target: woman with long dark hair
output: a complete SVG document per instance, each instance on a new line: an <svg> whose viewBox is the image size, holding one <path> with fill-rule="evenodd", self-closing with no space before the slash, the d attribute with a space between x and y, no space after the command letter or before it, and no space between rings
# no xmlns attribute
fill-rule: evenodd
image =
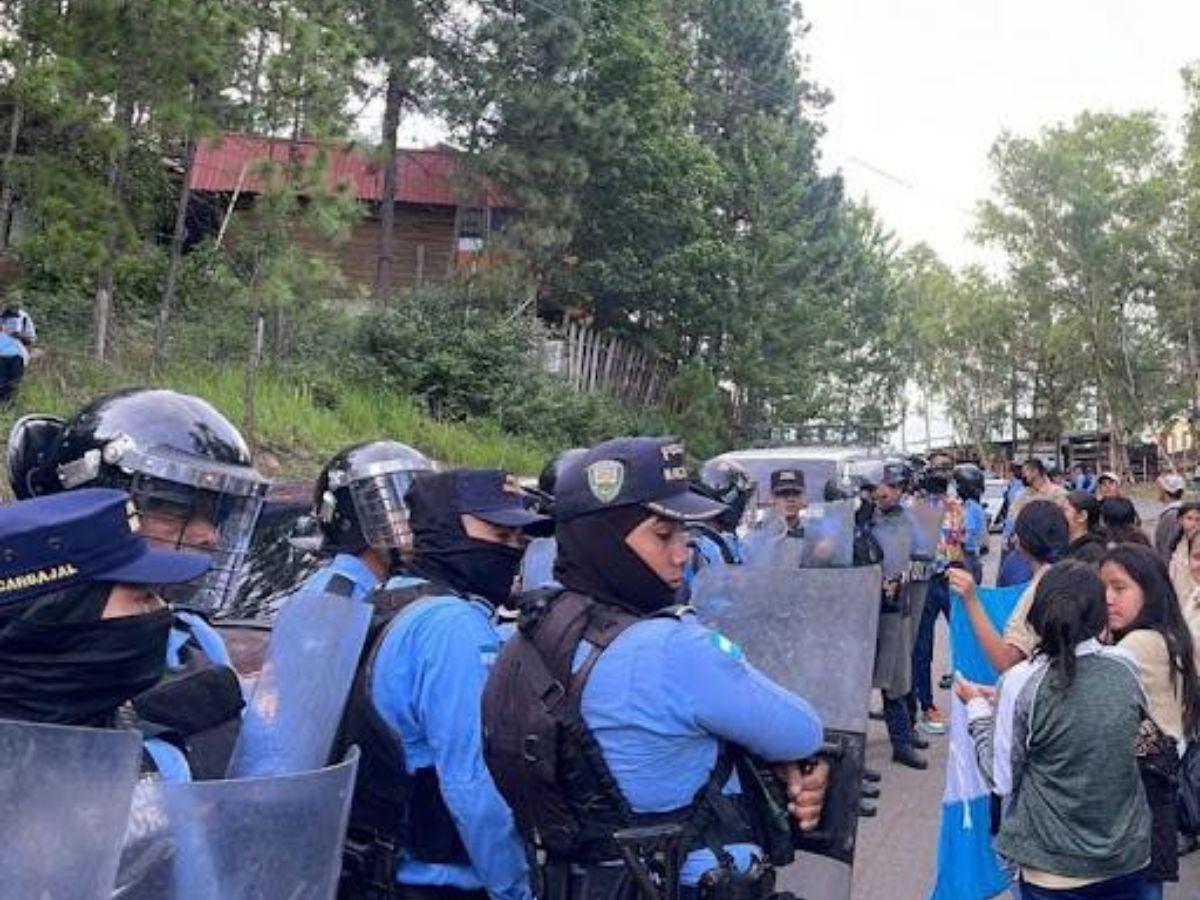
<svg viewBox="0 0 1200 900"><path fill-rule="evenodd" d="M1070 542L1065 557L1095 564L1103 558L1106 548L1106 543L1100 528L1100 503L1092 493L1076 489L1067 494L1060 502L1060 506L1066 518Z"/></svg>
<svg viewBox="0 0 1200 900"><path fill-rule="evenodd" d="M1100 516L1106 538L1109 546L1125 543L1130 543L1150 546L1149 538L1141 529L1136 509L1132 501L1124 497L1110 497L1100 501Z"/></svg>
<svg viewBox="0 0 1200 900"><path fill-rule="evenodd" d="M986 688L959 680L955 691L964 702L981 772L1003 805L996 849L1019 870L1021 897L1027 900L1080 897L1140 900L1144 886L1144 869L1150 856L1150 818L1134 754L1146 702L1133 661L1125 654L1100 642L1107 629L1104 586L1094 565L1068 559L1047 569L1038 583L1027 619L1038 640L1033 655L1005 672L997 684L995 703Z"/></svg>
<svg viewBox="0 0 1200 900"><path fill-rule="evenodd" d="M1102 562L1100 572L1105 585L1108 623L1113 640L1138 663L1141 681L1148 700L1149 721L1144 728L1138 750L1142 776L1153 818L1152 857L1145 898L1162 897L1162 882L1178 880L1177 820L1175 778L1184 743L1200 736L1200 679L1197 675L1192 636L1184 620L1164 561L1148 546L1123 544L1110 549Z"/></svg>

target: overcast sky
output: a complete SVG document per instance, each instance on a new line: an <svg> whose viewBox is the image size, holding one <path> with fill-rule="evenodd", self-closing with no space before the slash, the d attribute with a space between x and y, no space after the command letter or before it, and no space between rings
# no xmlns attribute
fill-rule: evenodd
<svg viewBox="0 0 1200 900"><path fill-rule="evenodd" d="M868 196L886 222L904 242L926 241L952 264L988 260L968 239L974 205L989 191L988 148L1003 129L1030 136L1045 126L1070 119L1083 109L1123 112L1141 108L1159 110L1172 136L1177 136L1183 101L1179 69L1200 56L1200 2L1192 0L804 0L803 9L812 31L802 45L810 60L810 74L836 96L824 118L828 133L822 145L827 166L843 170L853 195Z"/></svg>

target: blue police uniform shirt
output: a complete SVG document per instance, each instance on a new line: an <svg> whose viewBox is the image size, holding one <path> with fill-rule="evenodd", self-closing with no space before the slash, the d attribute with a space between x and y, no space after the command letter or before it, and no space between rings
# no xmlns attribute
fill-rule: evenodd
<svg viewBox="0 0 1200 900"><path fill-rule="evenodd" d="M402 611L388 628L377 651L371 694L376 711L402 742L409 773L431 766L436 769L443 797L471 861L469 865L436 864L405 858L399 863L396 874L398 883L472 890L485 889L494 900L532 900L525 850L511 813L494 784L483 757L480 707L485 682L502 641L491 621L493 610L485 601L446 595L420 599ZM388 586L411 586L421 580L407 577L390 581Z"/></svg>
<svg viewBox="0 0 1200 900"><path fill-rule="evenodd" d="M225 644L219 633L202 616L183 610L177 610L174 614L175 621L169 634L166 657L167 669L177 669L183 666L182 652L189 639L194 639L201 649L214 665L233 667L232 660Z"/></svg>
<svg viewBox="0 0 1200 900"><path fill-rule="evenodd" d="M978 555L981 547L986 541L987 529L987 522L986 515L982 506L978 500L971 498L964 503L964 551L969 554Z"/></svg>
<svg viewBox="0 0 1200 900"><path fill-rule="evenodd" d="M189 765L186 756L179 748L168 742L157 738L145 738L143 744L144 748L153 761L160 777L163 781L176 783L183 782L191 782L192 778Z"/></svg>
<svg viewBox="0 0 1200 900"><path fill-rule="evenodd" d="M557 555L557 543L553 537L535 538L529 541L522 558L521 569L521 582L522 590L527 591L558 586L553 573Z"/></svg>
<svg viewBox="0 0 1200 900"><path fill-rule="evenodd" d="M28 351L22 343L14 337L6 332L0 331L0 357L19 357L28 362Z"/></svg>
<svg viewBox="0 0 1200 900"><path fill-rule="evenodd" d="M690 611L679 618L649 618L628 627L599 658L584 689L580 707L624 796L635 812L667 812L689 805L710 776L717 761L720 739L738 745L771 762L797 761L815 754L823 740L823 723L810 704L769 680L745 660L738 645L703 625ZM710 850L702 849L689 854L682 871L682 883L694 884L718 863ZM757 848L746 844L727 848L740 868L747 868ZM584 641L575 658L576 671L592 648ZM725 791L737 792L736 780Z"/></svg>
<svg viewBox="0 0 1200 900"><path fill-rule="evenodd" d="M329 563L312 574L302 583L296 592L322 592L326 590L330 580L340 574L354 584L351 597L357 600L365 600L376 590L378 579L374 571L356 555L345 553L337 553Z"/></svg>

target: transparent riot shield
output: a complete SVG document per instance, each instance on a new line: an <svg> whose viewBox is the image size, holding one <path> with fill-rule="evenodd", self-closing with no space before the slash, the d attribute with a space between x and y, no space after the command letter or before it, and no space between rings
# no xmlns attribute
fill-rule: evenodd
<svg viewBox="0 0 1200 900"><path fill-rule="evenodd" d="M804 568L849 567L853 565L855 510L853 501L839 501L812 505L806 511L803 545L799 565Z"/></svg>
<svg viewBox="0 0 1200 900"><path fill-rule="evenodd" d="M764 519L748 532L743 543L744 564L756 568L797 568L800 564L803 547L803 540L788 536L786 525L783 519L771 510Z"/></svg>
<svg viewBox="0 0 1200 900"><path fill-rule="evenodd" d="M0 721L0 820L3 824L0 840L0 898L10 900L99 900L110 896L140 761L142 742L137 732L80 728Z"/></svg>
<svg viewBox="0 0 1200 900"><path fill-rule="evenodd" d="M883 551L882 576L885 580L908 575L912 551L913 540L911 522L903 512L898 510L890 514L882 514L877 511L872 524L872 533Z"/></svg>
<svg viewBox="0 0 1200 900"><path fill-rule="evenodd" d="M827 740L837 751L825 810L817 833L804 842L796 864L781 873L781 887L809 900L845 900L849 897L856 836L869 700L879 614L881 576L879 567L784 570L732 566L703 571L693 584L692 601L702 619L743 647L747 659L772 680L811 702L823 719Z"/></svg>
<svg viewBox="0 0 1200 900"><path fill-rule="evenodd" d="M322 769L276 777L183 783L147 781L137 785L112 900L332 900L336 892L358 758L356 747L342 763Z"/></svg>
<svg viewBox="0 0 1200 900"><path fill-rule="evenodd" d="M245 714L228 770L229 778L290 774L315 769L328 760L365 640L372 612L371 605L342 596L302 591L287 601L278 613L259 677Z"/></svg>

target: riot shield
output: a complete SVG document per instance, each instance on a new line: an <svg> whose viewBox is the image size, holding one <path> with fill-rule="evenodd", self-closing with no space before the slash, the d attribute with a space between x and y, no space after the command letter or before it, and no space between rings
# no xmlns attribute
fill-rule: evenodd
<svg viewBox="0 0 1200 900"><path fill-rule="evenodd" d="M0 849L0 897L4 900L99 900L110 896L141 757L141 740L137 732L80 728L0 721L0 822L4 823Z"/></svg>
<svg viewBox="0 0 1200 900"><path fill-rule="evenodd" d="M276 617L260 675L247 708L227 773L231 779L311 771L327 762L366 638L373 608L367 603L332 594L301 591L286 602Z"/></svg>
<svg viewBox="0 0 1200 900"><path fill-rule="evenodd" d="M872 533L883 551L882 576L884 580L907 576L912 550L912 530L910 521L904 513L898 511L891 514L883 514L877 510L872 525Z"/></svg>
<svg viewBox="0 0 1200 900"><path fill-rule="evenodd" d="M275 777L186 783L147 781L139 784L135 792L113 900L329 900L335 896L359 753L355 747L342 763L322 769Z"/></svg>
<svg viewBox="0 0 1200 900"><path fill-rule="evenodd" d="M824 721L827 739L839 752L818 835L805 843L797 864L784 872L785 887L808 900L846 900L849 896L856 835L869 699L878 624L881 576L879 567L785 570L732 566L711 568L700 573L693 586L692 601L702 619L742 646L748 660L769 678L812 703Z"/></svg>
<svg viewBox="0 0 1200 900"><path fill-rule="evenodd" d="M837 501L828 503L810 505L806 512L803 546L799 564L803 568L848 567L853 566L854 537L854 501Z"/></svg>
<svg viewBox="0 0 1200 900"><path fill-rule="evenodd" d="M803 547L803 540L788 536L785 521L772 510L762 521L749 531L743 543L744 564L756 568L799 568Z"/></svg>

